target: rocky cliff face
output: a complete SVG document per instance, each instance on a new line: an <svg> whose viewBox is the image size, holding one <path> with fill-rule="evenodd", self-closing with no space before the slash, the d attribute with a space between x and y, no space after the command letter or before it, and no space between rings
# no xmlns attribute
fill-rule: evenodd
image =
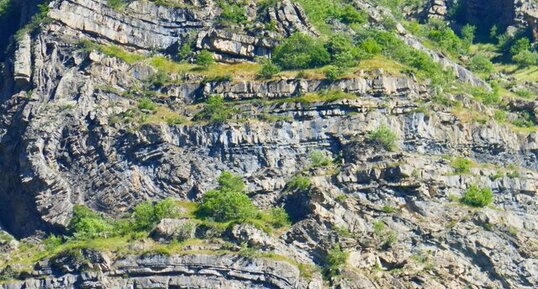
<svg viewBox="0 0 538 289"><path fill-rule="evenodd" d="M114 44L135 55L169 54L191 38L194 50L210 50L219 62L244 64L268 55L281 38L299 32L317 35L300 5L288 0L277 1L261 11L255 1L248 1L247 17L257 24L230 29L219 24L220 7L213 1L180 1L171 7L147 1L133 1L118 11L102 0L60 0L50 2L49 21L40 31L21 35L1 74L0 99L0 223L5 231L22 238L39 232L64 232L75 204L82 204L113 217L123 214L142 201L170 197L194 201L213 186L220 172L226 169L245 177L250 196L261 209L283 204L295 223L276 237L249 225L236 225L225 234L233 244L250 244L261 252L285 256L294 262L217 253L220 248L202 246L178 255L148 254L121 256L83 250L85 264L68 257L42 261L16 281L0 284L0 288L419 288L536 288L538 284L538 172L538 133L518 130L492 121L486 123L468 121L468 115L434 102L432 87L407 75L391 75L382 70L364 71L337 81L288 77L264 81L237 74L233 80L212 79L193 72L169 75L177 82L154 87L146 82L157 70L146 61L132 63L96 50L81 49L81 39L105 45ZM228 123L167 123L167 115L176 112L191 118L199 108L199 102L216 93L236 103L237 114ZM324 282L319 271L305 277L296 264L321 265L329 249L340 243L350 254L339 282ZM466 207L454 202L473 183L494 191L493 206L480 209ZM399 151L389 152L369 138L367 134L384 124L397 134ZM160 112L143 121L132 115L139 100L149 89ZM463 94L445 96L484 117L491 118L495 111ZM296 102L289 99L323 91L344 91L354 97L335 100ZM436 60L456 71L461 80L476 85L486 85L476 76L450 60L437 56ZM311 167L310 155L318 150L337 160L337 169ZM288 190L285 184L300 172L312 176L309 190ZM457 174L449 158L457 156L471 158L475 164L467 174ZM402 28L399 35L415 48L429 51ZM355 4L368 10L373 21L381 12L369 4L358 0ZM513 110L538 111L537 101L516 105ZM131 91L145 86L145 93Z"/></svg>

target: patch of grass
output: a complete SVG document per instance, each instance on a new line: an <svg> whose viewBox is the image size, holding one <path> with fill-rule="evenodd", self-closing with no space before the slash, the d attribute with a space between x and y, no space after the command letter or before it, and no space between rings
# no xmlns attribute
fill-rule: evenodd
<svg viewBox="0 0 538 289"><path fill-rule="evenodd" d="M287 189L290 190L306 191L310 188L311 184L311 182L309 178L302 176L296 176L290 180L286 185Z"/></svg>

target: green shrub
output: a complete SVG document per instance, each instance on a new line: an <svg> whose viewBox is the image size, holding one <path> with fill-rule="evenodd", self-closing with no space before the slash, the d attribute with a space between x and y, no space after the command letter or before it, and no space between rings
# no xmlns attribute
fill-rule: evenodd
<svg viewBox="0 0 538 289"><path fill-rule="evenodd" d="M327 80L331 81L335 81L340 77L342 76L344 72L343 72L341 68L334 66L331 65L325 69L324 74Z"/></svg>
<svg viewBox="0 0 538 289"><path fill-rule="evenodd" d="M529 39L525 37L524 37L514 41L510 48L510 52L512 56L514 56L524 51L528 51L531 47L531 43Z"/></svg>
<svg viewBox="0 0 538 289"><path fill-rule="evenodd" d="M265 222L266 222L275 228L281 228L287 226L291 224L291 221L289 216L285 209L281 208L273 208L267 211L264 215Z"/></svg>
<svg viewBox="0 0 538 289"><path fill-rule="evenodd" d="M52 251L60 246L63 242L63 238L62 236L50 235L43 241L44 246L46 251Z"/></svg>
<svg viewBox="0 0 538 289"><path fill-rule="evenodd" d="M529 51L530 50L523 50L512 57L512 60L518 64L519 65L524 67L534 65L538 65L538 53Z"/></svg>
<svg viewBox="0 0 538 289"><path fill-rule="evenodd" d="M155 111L156 109L156 104L150 99L146 97L140 99L138 105L138 109L142 110Z"/></svg>
<svg viewBox="0 0 538 289"><path fill-rule="evenodd" d="M488 58L483 55L479 54L477 54L470 59L468 66L471 71L476 72L480 72L489 74L493 72L494 68L493 64Z"/></svg>
<svg viewBox="0 0 538 289"><path fill-rule="evenodd" d="M325 65L330 61L330 55L321 41L303 33L295 33L283 41L280 45L276 47L273 53L273 59L276 64L285 69L302 69L318 67Z"/></svg>
<svg viewBox="0 0 538 289"><path fill-rule="evenodd" d="M382 49L382 48L377 42L375 39L369 37L360 43L360 46L365 53L370 56L373 56L378 54L381 53Z"/></svg>
<svg viewBox="0 0 538 289"><path fill-rule="evenodd" d="M333 159L323 152L318 150L314 151L310 154L310 160L313 167L325 167L329 165L333 162Z"/></svg>
<svg viewBox="0 0 538 289"><path fill-rule="evenodd" d="M258 77L262 79L269 79L274 78L272 77L280 72L280 67L270 61L265 62L262 67L258 73Z"/></svg>
<svg viewBox="0 0 538 289"><path fill-rule="evenodd" d="M112 229L113 228L109 221L104 218L99 214L83 206L79 205L75 205L73 208L73 215L69 223L68 227L71 233L75 238L80 239L88 239L100 237L105 237L109 236L113 234Z"/></svg>
<svg viewBox="0 0 538 289"><path fill-rule="evenodd" d="M176 201L168 198L154 204L149 201L143 202L139 204L134 208L133 213L133 217L135 229L139 231L149 231L153 229L162 219L167 218L173 218L179 216L179 208Z"/></svg>
<svg viewBox="0 0 538 289"><path fill-rule="evenodd" d="M218 222L239 221L243 221L256 218L259 213L257 209L249 198L243 191L244 185L242 181L239 177L235 176L225 171L219 178L219 186L217 189L208 191L203 195L202 200L199 206L197 214L203 218L209 218ZM238 177L240 181L238 183Z"/></svg>
<svg viewBox="0 0 538 289"><path fill-rule="evenodd" d="M126 0L107 0L107 4L112 8L114 9L118 9L122 7L128 3L128 1Z"/></svg>
<svg viewBox="0 0 538 289"><path fill-rule="evenodd" d="M463 54L467 53L469 44L464 43L444 21L440 20L432 19L427 27L427 37L431 40L436 42L442 50L454 55ZM466 36L469 37L469 35Z"/></svg>
<svg viewBox="0 0 538 289"><path fill-rule="evenodd" d="M349 255L349 254L342 249L340 245L336 245L328 251L325 260L326 267L325 268L325 272L327 276L332 277L336 276L345 264Z"/></svg>
<svg viewBox="0 0 538 289"><path fill-rule="evenodd" d="M464 42L467 49L473 44L475 37L476 27L472 25L468 24L466 24L466 25L462 27L461 34L462 39Z"/></svg>
<svg viewBox="0 0 538 289"><path fill-rule="evenodd" d="M190 38L180 45L180 46L177 52L177 59L180 61L184 61L188 59L193 53L193 48L195 43Z"/></svg>
<svg viewBox="0 0 538 289"><path fill-rule="evenodd" d="M296 176L290 180L286 185L289 191L290 190L307 191L310 187L311 183L309 178L301 176Z"/></svg>
<svg viewBox="0 0 538 289"><path fill-rule="evenodd" d="M218 222L243 221L255 218L258 214L258 210L246 194L242 192L223 190L211 190L204 194L198 212L199 216L203 218L210 218Z"/></svg>
<svg viewBox="0 0 538 289"><path fill-rule="evenodd" d="M460 200L460 202L466 205L474 207L484 207L490 204L493 200L493 194L490 188L480 188L475 185L471 185L465 192L463 196Z"/></svg>
<svg viewBox="0 0 538 289"><path fill-rule="evenodd" d="M206 50L203 50L199 52L199 53L196 57L195 63L201 67L201 68L206 69L215 62L214 58L213 53L210 52Z"/></svg>
<svg viewBox="0 0 538 289"><path fill-rule="evenodd" d="M148 80L149 82L150 83L158 87L159 87L163 86L169 82L170 80L169 74L164 71L160 70L159 69L156 73L152 74Z"/></svg>
<svg viewBox="0 0 538 289"><path fill-rule="evenodd" d="M339 13L338 17L341 22L347 24L363 24L368 22L368 15L367 13L363 11L359 11L353 7L354 6L347 4L349 5L344 5L339 12Z"/></svg>
<svg viewBox="0 0 538 289"><path fill-rule="evenodd" d="M358 50L353 44L350 38L343 34L334 34L325 45L326 48L331 57L331 62L335 65L339 67L351 67L355 66L358 62Z"/></svg>
<svg viewBox="0 0 538 289"><path fill-rule="evenodd" d="M247 19L245 7L245 3L242 3L242 1L220 0L216 4L222 9L221 14L217 18L218 22L223 25L238 24L243 24L247 22Z"/></svg>
<svg viewBox="0 0 538 289"><path fill-rule="evenodd" d="M389 151L394 151L396 148L396 142L398 138L396 134L388 127L385 125L381 125L376 129L368 134L367 137L368 140L376 144L380 145L385 149Z"/></svg>
<svg viewBox="0 0 538 289"><path fill-rule="evenodd" d="M206 101L203 108L200 112L195 115L194 120L205 120L211 122L226 122L231 116L234 110L230 108L225 104L223 97L214 95L209 97Z"/></svg>
<svg viewBox="0 0 538 289"><path fill-rule="evenodd" d="M239 176L235 175L228 171L223 171L218 178L219 190L223 190L239 192L243 192L245 189L245 185L242 178Z"/></svg>
<svg viewBox="0 0 538 289"><path fill-rule="evenodd" d="M470 170L473 165L473 163L470 159L464 158L456 158L452 160L451 165L454 169L456 174L466 174L470 173Z"/></svg>

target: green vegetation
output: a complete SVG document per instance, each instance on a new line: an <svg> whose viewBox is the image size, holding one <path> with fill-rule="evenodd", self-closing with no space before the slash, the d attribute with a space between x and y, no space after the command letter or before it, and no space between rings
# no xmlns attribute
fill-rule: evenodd
<svg viewBox="0 0 538 289"><path fill-rule="evenodd" d="M324 167L328 166L333 163L333 159L324 152L322 151L316 150L311 153L310 156L311 165L314 167Z"/></svg>
<svg viewBox="0 0 538 289"><path fill-rule="evenodd" d="M390 151L394 151L397 147L396 142L398 138L396 134L385 125L381 125L376 129L370 132L367 136L367 138L369 141L382 146L385 150Z"/></svg>
<svg viewBox="0 0 538 289"><path fill-rule="evenodd" d="M330 55L325 48L321 41L308 35L301 33L296 33L284 40L282 44L276 47L273 53L273 59L276 64L285 69L301 69L319 67L329 63L330 59Z"/></svg>
<svg viewBox="0 0 538 289"><path fill-rule="evenodd" d="M466 205L474 207L484 207L490 204L493 200L493 194L490 188L480 188L475 185L471 185L465 192L463 196L460 200L460 202Z"/></svg>
<svg viewBox="0 0 538 289"><path fill-rule="evenodd" d="M218 0L217 5L221 10L221 14L217 18L218 22L222 25L232 25L243 24L247 22L246 12L245 8L247 4L245 1Z"/></svg>
<svg viewBox="0 0 538 289"><path fill-rule="evenodd" d="M494 71L494 67L493 64L490 59L485 56L481 54L477 54L471 58L468 64L469 69L473 71L474 72L490 74Z"/></svg>
<svg viewBox="0 0 538 289"><path fill-rule="evenodd" d="M146 97L139 99L138 108L141 110L146 110L152 112L153 112L156 110L156 106L154 102L150 99Z"/></svg>
<svg viewBox="0 0 538 289"><path fill-rule="evenodd" d="M126 0L107 0L107 3L111 8L115 9L119 9L121 8L129 2Z"/></svg>
<svg viewBox="0 0 538 289"><path fill-rule="evenodd" d="M393 246L394 243L396 243L398 239L396 233L389 228L386 227L385 223L381 220L375 220L373 223L373 231L374 235L379 242L380 242L379 246L383 249L387 249Z"/></svg>
<svg viewBox="0 0 538 289"><path fill-rule="evenodd" d="M106 219L99 214L85 207L79 205L75 205L73 209L73 216L70 222L68 227L72 234L74 238L81 239L87 239L101 237L107 237L112 235L114 226L112 225L112 221Z"/></svg>
<svg viewBox="0 0 538 289"><path fill-rule="evenodd" d="M465 158L456 158L451 161L451 165L454 169L456 174L469 174L470 170L474 163L469 159Z"/></svg>
<svg viewBox="0 0 538 289"><path fill-rule="evenodd" d="M328 34L332 32L328 23L332 20L335 20L348 25L355 26L366 23L368 19L367 13L363 11L358 10L346 1L338 0L296 0L304 9L310 21L321 31Z"/></svg>
<svg viewBox="0 0 538 289"><path fill-rule="evenodd" d="M244 186L240 177L235 176L228 172L223 172L218 181L219 185L217 189L209 191L204 195L198 212L198 215L204 218L211 218L218 222L243 221L257 217L258 212L257 209L252 203L248 196L243 192Z"/></svg>
<svg viewBox="0 0 538 289"><path fill-rule="evenodd" d="M272 62L273 61L266 61L263 65L258 74L258 77L262 79L269 79L274 78L272 77L280 72L280 67Z"/></svg>
<svg viewBox="0 0 538 289"><path fill-rule="evenodd" d="M201 67L203 69L207 69L215 62L214 57L212 53L206 50L203 50L199 52L199 53L196 57L195 63Z"/></svg>
<svg viewBox="0 0 538 289"><path fill-rule="evenodd" d="M148 201L141 203L135 207L133 215L134 223L134 228L139 231L148 231L153 229L162 219L167 218L174 218L179 216L179 209L176 202L171 199L166 199L162 201L154 204Z"/></svg>
<svg viewBox="0 0 538 289"><path fill-rule="evenodd" d="M325 259L325 264L326 264L324 272L327 277L333 277L339 274L339 272L345 264L349 256L349 254L342 249L340 245L337 244L327 252Z"/></svg>
<svg viewBox="0 0 538 289"><path fill-rule="evenodd" d="M306 191L310 188L311 184L310 179L306 177L302 176L296 176L290 180L287 184L286 186L288 190L291 190Z"/></svg>
<svg viewBox="0 0 538 289"><path fill-rule="evenodd" d="M203 109L193 118L196 120L203 120L208 121L214 123L225 122L230 119L234 111L233 109L225 105L224 99L220 96L213 95L209 97L204 104Z"/></svg>

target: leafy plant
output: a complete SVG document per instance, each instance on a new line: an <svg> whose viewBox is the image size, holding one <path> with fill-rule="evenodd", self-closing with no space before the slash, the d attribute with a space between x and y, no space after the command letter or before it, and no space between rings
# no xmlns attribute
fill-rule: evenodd
<svg viewBox="0 0 538 289"><path fill-rule="evenodd" d="M454 169L456 174L466 174L470 173L470 170L473 164L473 163L470 159L464 158L456 158L452 160L451 165Z"/></svg>
<svg viewBox="0 0 538 289"><path fill-rule="evenodd" d="M234 110L225 105L224 99L220 96L214 95L208 98L205 103L203 109L193 118L196 120L206 120L212 122L225 122L229 119Z"/></svg>
<svg viewBox="0 0 538 289"><path fill-rule="evenodd" d="M153 112L156 110L156 104L150 99L146 97L140 99L138 105L138 109L143 110L145 110Z"/></svg>
<svg viewBox="0 0 538 289"><path fill-rule="evenodd" d="M372 142L381 146L388 151L394 151L396 148L396 142L398 138L396 134L388 127L386 125L382 125L373 131L372 131L367 135L367 139Z"/></svg>
<svg viewBox="0 0 538 289"><path fill-rule="evenodd" d="M280 72L280 67L270 61L268 61L264 63L262 67L258 73L258 77L262 79L269 79L274 78L272 77Z"/></svg>
<svg viewBox="0 0 538 289"><path fill-rule="evenodd" d="M106 237L112 235L112 229L113 227L108 220L107 220L99 214L83 206L79 205L75 205L73 208L73 216L70 221L68 227L71 233L75 238L80 239L87 239L99 237Z"/></svg>
<svg viewBox="0 0 538 289"><path fill-rule="evenodd" d="M136 230L141 231L148 231L153 229L162 219L167 218L173 218L179 216L179 208L176 201L168 198L156 203L155 204L149 201L143 202L139 204L134 208L133 215L134 225Z"/></svg>
<svg viewBox="0 0 538 289"><path fill-rule="evenodd" d="M212 53L206 50L203 50L199 52L199 53L196 57L195 63L201 67L203 69L208 69L210 65L212 65L215 61Z"/></svg>
<svg viewBox="0 0 538 289"><path fill-rule="evenodd" d="M471 185L465 192L463 196L460 200L460 202L466 205L474 207L484 207L490 204L493 200L493 194L490 188L480 188L475 185Z"/></svg>
<svg viewBox="0 0 538 289"><path fill-rule="evenodd" d="M310 155L310 160L313 167L325 167L329 165L333 162L333 159L326 154L326 153L322 151L316 150L317 151L313 151Z"/></svg>
<svg viewBox="0 0 538 289"><path fill-rule="evenodd" d="M241 178L226 171L224 171L219 177L218 181L219 185L217 189L206 192L203 196L198 209L198 215L204 218L211 218L218 222L239 221L243 221L254 218L259 214L258 210L249 198L244 192L244 184Z"/></svg>
<svg viewBox="0 0 538 289"><path fill-rule="evenodd" d="M330 61L330 55L325 48L321 41L303 33L295 33L283 41L280 45L276 47L273 53L273 59L276 64L285 69L302 69L318 67L325 65Z"/></svg>
<svg viewBox="0 0 538 289"><path fill-rule="evenodd" d="M290 180L286 185L289 190L293 190L306 191L310 188L311 183L309 178L301 176L296 176Z"/></svg>
<svg viewBox="0 0 538 289"><path fill-rule="evenodd" d="M337 244L327 252L325 259L325 265L326 263L325 272L328 277L333 277L339 274L339 272L345 264L349 256L349 254L343 250L339 244Z"/></svg>

